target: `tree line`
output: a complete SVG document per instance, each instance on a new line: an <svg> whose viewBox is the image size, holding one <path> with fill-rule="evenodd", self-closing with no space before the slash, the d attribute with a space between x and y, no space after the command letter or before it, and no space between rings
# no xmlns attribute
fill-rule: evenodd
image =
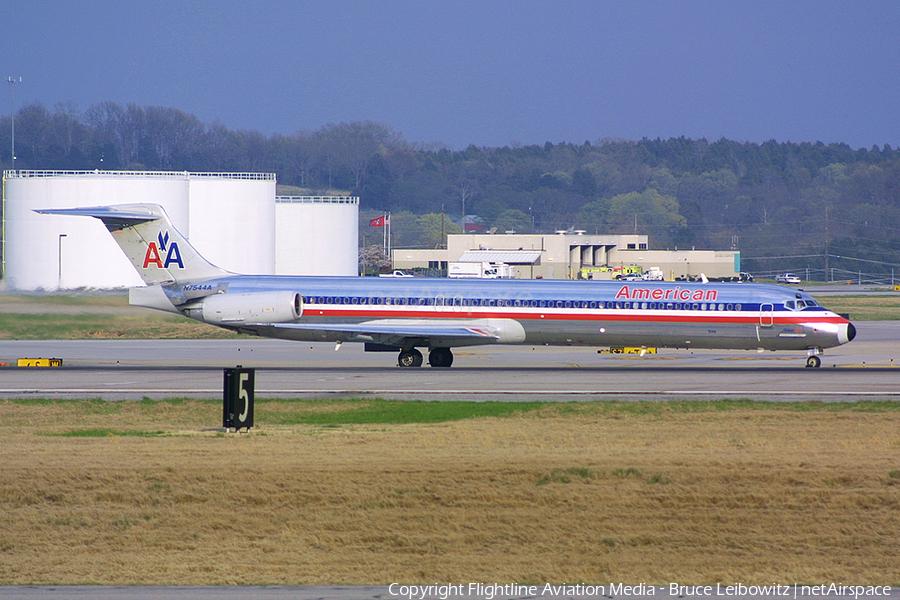
<svg viewBox="0 0 900 600"><path fill-rule="evenodd" d="M890 273L900 262L900 153L889 146L855 149L843 143L747 142L682 138L629 140L605 138L579 143L551 143L493 148L470 146L463 150L409 142L389 125L368 121L325 125L317 130L267 136L255 131L231 130L221 123L204 124L195 116L173 108L103 102L82 111L72 104L59 104L52 111L37 102L15 112L16 169L60 170L164 170L206 172L275 172L279 183L313 195L338 190L360 196L363 236L370 243L380 239L380 231L366 231L369 218L391 211L395 246L433 247L442 243L439 235L461 230L449 219L476 214L487 230L529 232L584 230L589 233L648 233L652 248L740 249L747 269L761 271L812 269L824 278L826 266L844 278L855 272ZM10 116L0 119L0 163L11 169Z"/></svg>

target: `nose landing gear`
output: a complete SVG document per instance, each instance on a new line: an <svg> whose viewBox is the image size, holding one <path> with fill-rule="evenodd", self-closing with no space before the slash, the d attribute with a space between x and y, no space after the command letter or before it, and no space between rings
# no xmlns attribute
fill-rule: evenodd
<svg viewBox="0 0 900 600"><path fill-rule="evenodd" d="M821 365L821 360L819 356L821 350L817 348L813 348L808 350L808 357L806 363L806 368L819 368Z"/></svg>

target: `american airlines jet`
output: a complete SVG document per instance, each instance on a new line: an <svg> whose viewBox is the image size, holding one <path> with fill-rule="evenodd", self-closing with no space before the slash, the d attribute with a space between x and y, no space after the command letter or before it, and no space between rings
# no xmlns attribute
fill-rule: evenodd
<svg viewBox="0 0 900 600"><path fill-rule="evenodd" d="M614 347L619 346L648 347L806 351L808 367L820 367L822 350L852 341L857 333L850 321L824 308L805 292L776 285L727 283L512 280L454 280L438 278L317 277L232 274L207 262L173 226L162 207L154 204L133 204L83 208L38 210L45 214L93 216L103 222L147 285L130 291L131 304L172 312L245 334L302 341L363 342L367 351L396 351L400 367L419 367L425 361L419 348L426 348L431 367L449 367L453 361L452 347L495 344Z"/></svg>

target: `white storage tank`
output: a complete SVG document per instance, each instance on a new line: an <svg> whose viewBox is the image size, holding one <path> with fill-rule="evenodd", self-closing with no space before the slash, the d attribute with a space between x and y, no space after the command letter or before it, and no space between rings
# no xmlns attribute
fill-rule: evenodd
<svg viewBox="0 0 900 600"><path fill-rule="evenodd" d="M348 196L278 196L275 204L276 242L275 273L281 275L353 276L358 274L358 225L359 198Z"/></svg>
<svg viewBox="0 0 900 600"><path fill-rule="evenodd" d="M142 281L100 221L96 219L36 214L33 209L82 207L144 202L162 204L177 229L189 239L199 252L220 267L237 272L270 273L274 272L274 249L265 249L273 237L275 174L240 174L172 172L62 171L7 171L4 175L5 206L3 211L4 271L6 289L26 291L91 288L118 288L142 285Z"/></svg>
<svg viewBox="0 0 900 600"><path fill-rule="evenodd" d="M189 181L190 187L190 242L209 262L236 273L269 275L275 273L275 195L276 183L274 174L256 173L193 174Z"/></svg>

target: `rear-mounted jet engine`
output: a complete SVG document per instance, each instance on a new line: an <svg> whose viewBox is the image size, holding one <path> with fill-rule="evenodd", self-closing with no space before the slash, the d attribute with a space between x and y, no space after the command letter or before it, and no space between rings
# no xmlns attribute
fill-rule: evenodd
<svg viewBox="0 0 900 600"><path fill-rule="evenodd" d="M298 320L302 314L302 297L299 293L288 291L274 291L238 294L215 294L183 307L184 314L192 318L211 324L222 325L258 323L286 323Z"/></svg>

